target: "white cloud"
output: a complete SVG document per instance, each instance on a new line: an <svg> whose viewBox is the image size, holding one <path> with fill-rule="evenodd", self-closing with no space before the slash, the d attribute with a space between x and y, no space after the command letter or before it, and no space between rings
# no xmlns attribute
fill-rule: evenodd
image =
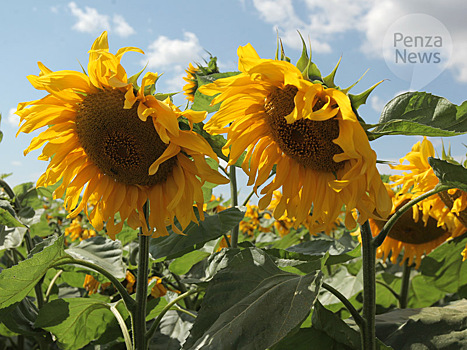
<svg viewBox="0 0 467 350"><path fill-rule="evenodd" d="M186 67L189 62L198 61L202 52L202 48L196 35L190 32L185 32L183 40L177 39L171 39L165 36L160 36L150 44L147 52L148 68L169 68L179 65ZM146 64L146 60L141 63Z"/></svg>
<svg viewBox="0 0 467 350"><path fill-rule="evenodd" d="M11 161L11 165L15 166L17 167L22 166L22 162L16 160L12 160L14 161Z"/></svg>
<svg viewBox="0 0 467 350"><path fill-rule="evenodd" d="M84 10L80 9L75 2L70 2L68 5L71 11L72 15L76 17L77 21L72 28L78 31L82 32L91 33L95 33L101 31L110 29L109 16L100 14L98 12L95 8L85 7Z"/></svg>
<svg viewBox="0 0 467 350"><path fill-rule="evenodd" d="M111 23L109 15L101 14L95 8L89 7L79 8L75 2L70 2L68 6L72 14L78 21L71 27L75 30L81 32L94 34L99 33L105 30L113 32L122 37L126 37L136 33L133 27L131 27L121 15L115 14L112 19L112 25Z"/></svg>
<svg viewBox="0 0 467 350"><path fill-rule="evenodd" d="M119 15L114 15L113 18L113 25L114 25L113 29L119 36L123 37L127 37L131 35L136 33L136 32L125 20L123 16Z"/></svg>
<svg viewBox="0 0 467 350"><path fill-rule="evenodd" d="M8 113L7 120L8 124L14 127L18 127L20 119L20 117L14 113L18 109L14 108L10 108Z"/></svg>
<svg viewBox="0 0 467 350"><path fill-rule="evenodd" d="M380 97L375 95L370 97L370 104L371 106L376 112L381 113L382 110L386 103L386 102L381 99Z"/></svg>
<svg viewBox="0 0 467 350"><path fill-rule="evenodd" d="M183 79L186 75L186 73L183 67L179 65L172 67L170 77L169 77L165 79L161 79L161 83L164 84L164 90L167 91L173 92L177 92L182 90L182 88L186 83Z"/></svg>
<svg viewBox="0 0 467 350"><path fill-rule="evenodd" d="M394 22L406 15L421 13L429 15L440 21L447 29L452 39L453 48L451 57L448 63L448 69L453 70L456 79L467 83L467 28L465 24L465 15L467 11L467 2L463 0L451 0L444 2L433 0L326 0L251 0L258 12L261 19L268 23L272 24L274 29L278 29L284 43L290 47L301 48L301 41L296 33L297 29L303 34L310 34L313 50L320 52L332 52L332 41L338 35L354 31L363 34L361 49L365 54L370 54L377 58L383 58L382 44L387 31ZM423 30L418 23L413 23L413 27L419 30Z"/></svg>
<svg viewBox="0 0 467 350"><path fill-rule="evenodd" d="M317 0L304 0L292 2L292 0L253 0L253 4L258 11L262 19L267 22L273 24L274 29L278 29L281 37L286 45L297 49L301 48L301 41L297 33L297 29L304 35L310 33L313 50L320 52L329 52L332 50L329 42L334 34L342 33L359 27L359 23L372 1L368 0L329 0L325 1ZM298 12L310 14L308 16L298 15L295 7L293 6L298 4L306 9Z"/></svg>

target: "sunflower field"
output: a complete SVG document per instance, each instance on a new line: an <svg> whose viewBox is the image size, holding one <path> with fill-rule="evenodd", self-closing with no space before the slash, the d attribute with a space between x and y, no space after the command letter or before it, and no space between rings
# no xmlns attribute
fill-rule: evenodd
<svg viewBox="0 0 467 350"><path fill-rule="evenodd" d="M297 61L287 57L279 39L274 58L261 58L250 43L238 48L238 72L221 72L213 55L202 64L190 64L186 70L186 106L175 106L171 94L157 91L156 84L161 75L143 70L129 77L120 60L129 51L145 54L137 47L124 47L112 54L105 31L91 44L87 66L82 71L53 71L39 61L39 73L27 77L33 88L43 93L40 99L20 103L15 113L21 118L18 133L37 133L24 153L41 149L39 159L49 163L45 172L35 182L10 187L7 174L0 174L0 349L264 349L279 350L298 349L467 349L467 195L467 160L453 158L449 149L436 149L427 137L450 137L467 133L467 101L457 106L443 97L423 92L404 92L385 104L378 124L367 124L357 111L379 83L356 95L335 83L339 63L327 76L321 73L303 39L303 51ZM379 160L370 142L386 135L417 135L422 137L397 164L389 164L397 175L380 174L377 167ZM238 201L238 173L243 172L252 191L243 203ZM217 186L230 184L230 196L218 195Z"/></svg>

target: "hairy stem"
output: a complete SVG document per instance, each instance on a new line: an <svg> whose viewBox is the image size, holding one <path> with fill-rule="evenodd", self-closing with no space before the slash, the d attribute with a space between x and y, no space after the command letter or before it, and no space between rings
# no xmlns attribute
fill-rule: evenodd
<svg viewBox="0 0 467 350"><path fill-rule="evenodd" d="M68 256L59 261L50 267L55 268L67 264L74 264L84 266L94 270L100 273L110 280L121 296L129 312L133 309L135 304L135 300L131 297L126 289L118 279L116 278L109 272L103 268L88 261L73 258Z"/></svg>
<svg viewBox="0 0 467 350"><path fill-rule="evenodd" d="M136 305L132 312L133 318L133 326L135 346L136 350L147 350L146 325L146 316L147 294L148 286L149 264L149 241L151 237L143 235L142 229L140 227L139 242L138 267L137 273L136 296ZM144 209L146 221L149 215L149 206L146 202Z"/></svg>
<svg viewBox="0 0 467 350"><path fill-rule="evenodd" d="M409 290L410 286L410 278L412 267L413 266L408 264L408 259L406 259L403 267L402 282L400 292L399 306L401 309L405 309L407 307Z"/></svg>
<svg viewBox="0 0 467 350"><path fill-rule="evenodd" d="M234 207L238 206L237 182L236 177L236 169L234 165L231 165L229 171L230 182L231 196L231 206ZM231 247L233 248L237 248L239 235L239 225L237 225L232 229L231 240Z"/></svg>
<svg viewBox="0 0 467 350"><path fill-rule="evenodd" d="M335 296L341 301L351 314L360 329L362 329L362 328L364 324L364 320L362 317L348 299L342 294L334 288L328 284L323 282L322 287L327 290Z"/></svg>
<svg viewBox="0 0 467 350"><path fill-rule="evenodd" d="M361 329L362 349L367 350L376 350L376 345L375 316L376 312L376 280L375 276L376 270L376 249L373 243L373 239L369 223L367 220L361 227L362 253L362 258L363 262L362 266L363 270L363 313L364 325Z"/></svg>
<svg viewBox="0 0 467 350"><path fill-rule="evenodd" d="M157 329L163 317L170 309L170 308L176 304L180 301L192 294L193 294L199 291L195 289L192 289L174 299L165 306L161 312L157 317L154 322L151 326L146 335L146 338L149 340Z"/></svg>

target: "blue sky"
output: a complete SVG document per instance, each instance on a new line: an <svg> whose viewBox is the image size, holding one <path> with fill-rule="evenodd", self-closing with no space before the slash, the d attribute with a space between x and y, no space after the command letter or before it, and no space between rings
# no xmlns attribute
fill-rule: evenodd
<svg viewBox="0 0 467 350"><path fill-rule="evenodd" d="M87 66L87 52L95 38L104 30L108 30L110 50L115 53L120 47L133 46L141 48L147 54L127 53L122 63L130 76L148 64L147 70L165 74L158 82L158 92L180 91L184 83L182 77L188 63L208 58L207 50L217 57L222 71L237 70L236 49L250 42L263 58L273 58L276 47L276 32L281 36L287 54L295 63L301 53L301 45L297 30L312 41L313 59L324 75L331 71L341 55L343 57L335 82L344 87L353 83L369 68L369 72L351 92L361 92L378 81L386 79L374 92L366 105L360 108L361 116L369 123L376 123L384 104L398 94L414 87L444 97L457 104L467 99L467 27L465 23L467 4L464 0L437 1L413 0L409 2L401 0L327 0L206 0L138 1L107 0L91 1L38 1L27 0L19 2L11 1L2 4L3 19L0 23L1 64L0 109L2 120L0 127L4 134L0 147L0 173L14 173L7 180L13 185L28 181L36 181L48 164L37 159L41 151L34 151L25 158L22 153L36 133L16 136L18 118L13 113L18 103L44 97L43 92L34 90L25 76L38 73L37 61L41 61L52 70L80 70L80 64ZM414 78L409 71L394 68L393 56L396 48L400 50L438 52L442 59L442 65L425 66L419 63L404 66L409 70L415 67L420 70ZM380 159L394 161L405 155L420 137L382 137L371 144ZM452 154L459 158L465 155L466 136L444 139L445 144L452 143ZM425 41L424 48L415 48L410 35L421 35ZM426 41L429 37L442 36L442 44L436 48ZM394 43L393 32L401 33L404 39ZM441 139L432 139L436 148L440 151ZM185 105L181 95L175 99L176 104Z"/></svg>

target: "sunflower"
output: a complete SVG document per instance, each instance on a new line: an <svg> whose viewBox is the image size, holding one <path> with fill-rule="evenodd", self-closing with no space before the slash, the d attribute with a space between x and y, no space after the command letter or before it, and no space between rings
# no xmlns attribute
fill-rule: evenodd
<svg viewBox="0 0 467 350"><path fill-rule="evenodd" d="M95 231L91 229L86 229L81 226L81 219L82 218L78 217L74 219L73 220L69 227L65 228L65 236L70 236L71 241L79 240L80 241L85 240L89 238L94 237L97 235Z"/></svg>
<svg viewBox="0 0 467 350"><path fill-rule="evenodd" d="M108 235L114 239L126 220L132 228L142 227L143 233L155 237L169 234L165 226L171 224L175 232L181 233L180 229L173 224L175 215L183 229L192 221L198 222L193 209L194 201L203 220L203 196L201 187L204 182L223 183L229 182L206 163L205 155L217 160L216 155L205 140L192 130L193 123L202 121L206 114L189 110L182 112L167 99L150 93L159 75L149 72L144 75L140 89L136 85L135 78L128 78L126 72L120 63L123 54L130 51L144 53L140 49L132 47L122 48L115 54L110 53L106 31L94 43L89 52L88 74L68 70L53 72L39 62L40 72L38 76L28 76L29 81L37 90L44 90L49 94L41 99L19 104L16 112L21 118L19 132L28 133L45 126L49 127L32 140L25 154L40 147L46 142L39 159L50 162L46 171L37 182L37 186L50 186L62 180L61 184L54 192L55 199L64 196L65 208L73 218L83 210L96 230L102 230L105 224ZM143 207L148 201L149 207L148 223L155 231L148 229ZM182 119L190 126L181 131L179 123Z"/></svg>
<svg viewBox="0 0 467 350"><path fill-rule="evenodd" d="M191 62L190 64L189 62L189 67L185 71L187 74L187 76L182 78L188 83L186 84L185 84L183 88L184 94L186 97L186 99L192 102L194 101L194 95L196 91L198 86L196 74L199 70L199 68L194 67Z"/></svg>
<svg viewBox="0 0 467 350"><path fill-rule="evenodd" d="M294 217L296 227L306 220L312 210L313 231L320 230L330 231L343 206L346 214L346 226L351 229L357 224L350 212L356 208L359 213L358 222L363 223L369 218L385 218L391 210L391 203L376 167L376 154L371 148L366 134L353 111L350 99L344 92L335 88L328 88L320 82L312 82L295 66L289 62L269 59L261 59L251 44L238 48L240 75L217 80L212 84L201 86L198 91L209 96L218 94L212 101L212 105L222 102L220 109L205 125L205 129L212 134L227 133L227 142L222 150L226 154L230 154L229 165L235 164L246 149L246 156L242 167L249 177L249 185L254 185L255 192L262 185L259 207L264 210L271 201L274 191L282 187L282 197L274 212L275 219L280 218L286 210L289 216ZM276 175L266 184L268 178L275 165Z"/></svg>
<svg viewBox="0 0 467 350"><path fill-rule="evenodd" d="M377 258L386 258L390 257L392 263L396 263L401 252L403 251L403 257L401 263L407 260L409 265L416 263L416 269L419 266L423 255L427 254L444 242L457 234L462 225L455 217L452 213L445 214L442 210L432 208L426 216L419 207L415 205L412 209L407 211L400 217L392 228L381 246L377 249ZM418 195L411 193L400 192L396 193L388 186L388 191L392 199L393 204L393 208L390 215L393 215L400 208ZM373 236L377 236L387 221L371 219L370 217L369 222ZM438 223L441 216L444 217L442 226Z"/></svg>
<svg viewBox="0 0 467 350"><path fill-rule="evenodd" d="M407 155L400 159L400 164L395 166L391 165L392 169L405 171L400 175L394 175L389 178L394 182L393 187L402 186L401 192L410 192L418 196L431 190L440 182L428 162L428 157L435 157L435 151L431 142L425 136L422 141L415 144ZM423 221L426 221L431 211L436 211L441 213L438 217L438 221L439 225L443 225L446 217L451 212L463 225L459 224L454 236L460 235L467 226L467 192L456 189L450 189L421 201L418 205L423 214ZM410 164L403 164L405 160Z"/></svg>
<svg viewBox="0 0 467 350"><path fill-rule="evenodd" d="M187 100L193 102L194 102L194 96L199 84L198 81L198 76L206 76L214 74L219 72L217 65L217 57L210 56L209 62L205 61L205 66L200 64L196 64L196 68L191 62L185 71L187 76L182 78L188 83L184 85L183 90Z"/></svg>

